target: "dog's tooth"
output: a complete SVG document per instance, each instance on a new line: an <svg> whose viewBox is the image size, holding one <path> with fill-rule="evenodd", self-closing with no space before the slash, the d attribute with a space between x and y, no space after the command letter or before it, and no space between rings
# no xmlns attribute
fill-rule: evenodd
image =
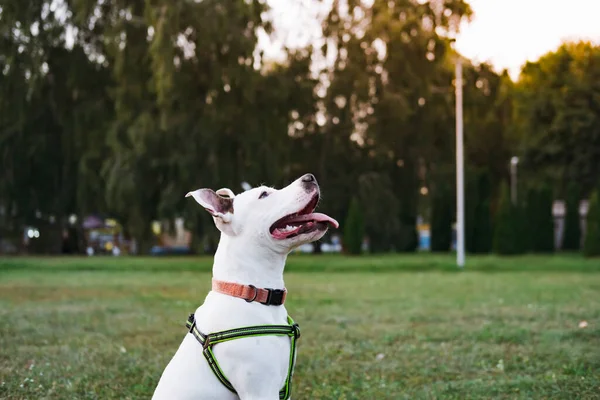
<svg viewBox="0 0 600 400"><path fill-rule="evenodd" d="M286 225L285 227L277 228L277 232L278 231L282 233L286 233L291 232L297 229L297 227L292 225Z"/></svg>

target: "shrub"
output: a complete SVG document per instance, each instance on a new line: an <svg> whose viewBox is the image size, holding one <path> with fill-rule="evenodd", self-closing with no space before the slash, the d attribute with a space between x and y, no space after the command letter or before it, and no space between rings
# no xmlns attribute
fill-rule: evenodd
<svg viewBox="0 0 600 400"><path fill-rule="evenodd" d="M600 204L599 191L597 190L592 193L590 198L588 212L586 220L586 231L583 250L586 257L600 256Z"/></svg>
<svg viewBox="0 0 600 400"><path fill-rule="evenodd" d="M554 222L552 213L553 195L551 188L545 185L540 188L528 190L527 213L525 217L526 225L519 231L526 235L521 239L530 246L526 249L534 252L543 253L554 252Z"/></svg>
<svg viewBox="0 0 600 400"><path fill-rule="evenodd" d="M451 247L452 237L453 207L453 203L452 194L446 182L440 181L434 188L432 195L431 234L431 250L435 252L449 252Z"/></svg>
<svg viewBox="0 0 600 400"><path fill-rule="evenodd" d="M351 201L348 213L343 230L344 248L347 253L357 255L361 253L365 229L364 217L359 203L356 197L353 197Z"/></svg>
<svg viewBox="0 0 600 400"><path fill-rule="evenodd" d="M581 248L581 232L579 208L580 204L580 191L578 185L574 183L570 183L567 189L565 204L566 209L562 245L562 249L568 251L579 251Z"/></svg>
<svg viewBox="0 0 600 400"><path fill-rule="evenodd" d="M523 249L519 227L519 210L511 202L508 187L504 182L501 187L499 204L497 213L496 213L494 234L493 241L493 248L495 253L502 255L508 255L521 253Z"/></svg>

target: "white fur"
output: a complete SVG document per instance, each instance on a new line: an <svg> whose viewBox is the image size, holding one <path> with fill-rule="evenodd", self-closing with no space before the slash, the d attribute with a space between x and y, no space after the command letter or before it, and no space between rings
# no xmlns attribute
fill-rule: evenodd
<svg viewBox="0 0 600 400"><path fill-rule="evenodd" d="M277 240L271 237L269 229L272 224L284 216L299 211L310 202L318 187L308 193L300 178L281 190L264 187L253 188L234 197L230 189L221 189L216 192L223 196L233 197L233 213L220 211L212 193L207 188L188 193L212 214L216 225L221 232L221 238L214 258L213 277L219 280L244 284L264 288L284 288L283 273L287 255L293 248L305 243L320 239L326 231L321 230L284 240ZM241 400L261 400L278 399L288 373L290 346L290 337L268 336L238 339L215 345L214 354L225 375L236 389ZM225 400L239 398L221 384L215 376L203 355L201 346L194 337L182 328L183 341L162 375L153 397L156 400L214 399ZM255 302L249 303L242 299L210 291L202 305L195 312L198 329L205 334L230 329L253 325L276 325L287 324L287 312L284 306L268 306ZM259 199L260 194L266 190L269 194L267 198Z"/></svg>

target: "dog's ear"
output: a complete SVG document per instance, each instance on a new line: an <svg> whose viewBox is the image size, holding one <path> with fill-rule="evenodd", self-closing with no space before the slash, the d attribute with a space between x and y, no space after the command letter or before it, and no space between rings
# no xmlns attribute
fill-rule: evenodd
<svg viewBox="0 0 600 400"><path fill-rule="evenodd" d="M218 190L215 193L223 197L229 198L232 199L236 196L235 195L230 189L226 188L222 188Z"/></svg>
<svg viewBox="0 0 600 400"><path fill-rule="evenodd" d="M225 189L220 189L216 192L210 189L200 189L187 193L186 197L192 196L198 203L216 219L225 224L230 223L232 219L234 210L233 207L234 195L232 191L224 188Z"/></svg>

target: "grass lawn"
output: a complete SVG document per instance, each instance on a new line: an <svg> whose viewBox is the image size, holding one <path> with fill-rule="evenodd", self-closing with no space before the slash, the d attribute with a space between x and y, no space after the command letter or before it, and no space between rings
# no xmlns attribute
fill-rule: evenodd
<svg viewBox="0 0 600 400"><path fill-rule="evenodd" d="M302 328L292 399L600 399L600 260L587 260L574 256L500 258L469 257L466 272L457 272L451 256L420 255L353 258L326 256L290 256L285 278L290 294L285 306ZM202 302L209 288L211 259L205 258L4 258L0 259L0 399L149 399L161 373L185 334L185 318ZM584 319L589 324L584 329L578 326Z"/></svg>

